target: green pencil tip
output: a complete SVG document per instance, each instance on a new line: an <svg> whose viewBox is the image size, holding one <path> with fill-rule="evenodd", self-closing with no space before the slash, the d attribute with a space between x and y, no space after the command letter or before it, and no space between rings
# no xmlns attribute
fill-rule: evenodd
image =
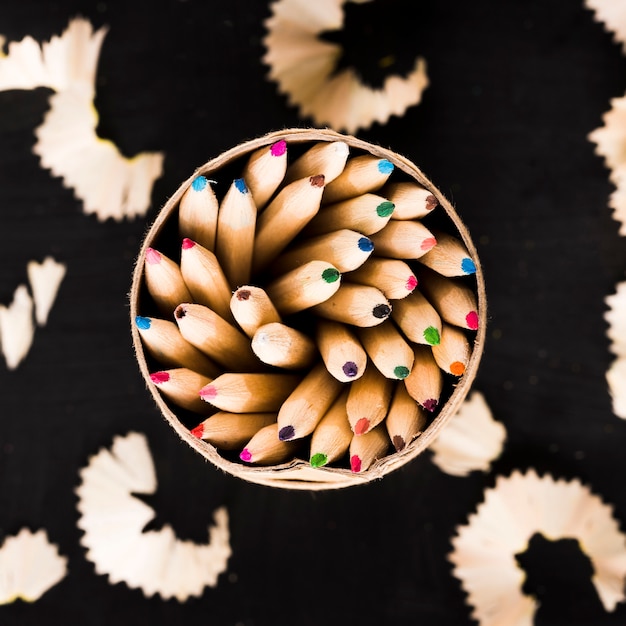
<svg viewBox="0 0 626 626"><path fill-rule="evenodd" d="M315 468L321 467L327 464L328 458L326 454L321 453L317 453L312 455L310 459L310 465Z"/></svg>
<svg viewBox="0 0 626 626"><path fill-rule="evenodd" d="M430 327L426 328L423 333L424 337L428 344L433 345L438 345L440 342L440 335L438 330L434 327L430 326Z"/></svg>

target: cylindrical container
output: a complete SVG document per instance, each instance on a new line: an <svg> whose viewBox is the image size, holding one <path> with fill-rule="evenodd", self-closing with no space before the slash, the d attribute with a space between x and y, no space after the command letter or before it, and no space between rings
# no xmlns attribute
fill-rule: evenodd
<svg viewBox="0 0 626 626"><path fill-rule="evenodd" d="M451 203L411 161L388 149L326 129L288 129L273 132L236 146L199 167L166 202L146 234L135 264L130 295L132 341L141 373L162 415L181 439L221 470L253 483L289 489L319 490L341 488L377 480L406 464L425 451L464 400L477 373L485 339L486 299L482 270L472 238ZM239 288L247 286L270 298L261 330L229 306ZM233 428L244 419L247 431L237 441L201 439L201 423L226 419ZM326 445L340 450L327 462L311 444L323 416L334 412L335 430L327 426ZM357 343L362 359L331 373L329 352L340 356L349 339ZM241 386L232 405L219 405L233 379ZM368 308L373 291L384 296L384 303ZM248 419L257 419L259 434L254 442ZM324 281L314 285L320 269L324 265ZM283 415L290 411L294 426Z"/></svg>

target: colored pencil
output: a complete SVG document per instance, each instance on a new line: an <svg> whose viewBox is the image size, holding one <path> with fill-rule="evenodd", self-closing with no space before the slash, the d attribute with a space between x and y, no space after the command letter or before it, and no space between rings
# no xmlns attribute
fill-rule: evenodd
<svg viewBox="0 0 626 626"><path fill-rule="evenodd" d="M227 372L218 376L209 384L200 390L200 395L203 400L223 411L236 413L277 412L285 400L300 382L301 376L293 374L279 373L237 373Z"/></svg>
<svg viewBox="0 0 626 626"><path fill-rule="evenodd" d="M367 263L351 272L349 281L374 287L381 291L389 301L405 298L414 291L418 284L418 280L414 272L406 262L398 259L370 256Z"/></svg>
<svg viewBox="0 0 626 626"><path fill-rule="evenodd" d="M382 194L396 205L392 219L404 220L413 219L420 219L429 214L432 210L438 206L438 201L431 191L425 188L418 183L409 181L405 182L397 182L389 182L382 188Z"/></svg>
<svg viewBox="0 0 626 626"><path fill-rule="evenodd" d="M253 264L256 272L261 272L270 264L318 212L324 188L324 176L318 174L307 178L299 179L282 188L266 208L258 214L253 254Z"/></svg>
<svg viewBox="0 0 626 626"><path fill-rule="evenodd" d="M431 231L419 221L415 220L402 221L398 220L391 220L383 230L373 234L371 238L374 243L375 250L374 254L384 257L400 259L419 259L435 246L437 242Z"/></svg>
<svg viewBox="0 0 626 626"><path fill-rule="evenodd" d="M433 348L423 345L414 345L414 361L411 373L404 381L405 386L410 396L422 407L427 411L431 413L435 412L440 405L441 396L443 388L444 380L442 371L434 357L433 352Z"/></svg>
<svg viewBox="0 0 626 626"><path fill-rule="evenodd" d="M294 328L279 322L274 322L262 326L257 330L252 339L251 344L252 349L259 359L266 364L287 369L300 369L311 366L318 353L315 342L309 336Z"/></svg>
<svg viewBox="0 0 626 626"><path fill-rule="evenodd" d="M363 375L358 379L350 384L349 393L346 404L346 408L351 428L356 435L362 435L371 430L386 418L395 384L393 380L382 375L376 367L368 365Z"/></svg>
<svg viewBox="0 0 626 626"><path fill-rule="evenodd" d="M373 327L359 328L355 331L370 360L383 376L391 379L402 380L410 374L414 358L413 349L392 322L388 320L384 323Z"/></svg>
<svg viewBox="0 0 626 626"><path fill-rule="evenodd" d="M219 260L224 273L233 289L250 281L251 270L255 236L257 209L253 198L243 178L238 178L233 181L222 201L219 208L216 241L216 256Z"/></svg>
<svg viewBox="0 0 626 626"><path fill-rule="evenodd" d="M436 229L431 230L437 241L437 245L420 258L420 263L428 267L442 275L448 277L455 277L475 274L476 270L476 266L464 242L459 238L449 233Z"/></svg>
<svg viewBox="0 0 626 626"><path fill-rule="evenodd" d="M349 154L349 148L348 144L342 141L335 141L333 142L319 142L310 147L300 156L289 165L285 177L285 183L290 183L295 180L319 174L323 175L327 183L335 179L343 170L346 164Z"/></svg>
<svg viewBox="0 0 626 626"><path fill-rule="evenodd" d="M385 457L391 447L391 443L384 424L380 424L366 433L359 435L354 435L351 441L349 448L350 468L353 473L360 473L365 471L371 467L376 461Z"/></svg>
<svg viewBox="0 0 626 626"><path fill-rule="evenodd" d="M379 231L387 225L395 209L394 203L379 194L366 193L346 200L323 206L317 214L306 227L304 231L307 236L312 236L347 228L357 231L365 235L370 235Z"/></svg>
<svg viewBox="0 0 626 626"><path fill-rule="evenodd" d="M457 327L444 322L442 326L441 340L439 344L432 347L432 351L434 358L439 366L443 371L456 377L460 377L464 374L471 355L471 350L469 341L464 331Z"/></svg>
<svg viewBox="0 0 626 626"><path fill-rule="evenodd" d="M425 267L418 270L420 289L435 308L443 321L456 326L470 330L477 330L479 326L478 306L477 297L473 289L460 278L444 276Z"/></svg>
<svg viewBox="0 0 626 626"><path fill-rule="evenodd" d="M252 438L254 434L262 428L276 422L276 413L270 412L258 413L233 413L225 411L219 411L209 417L195 427L190 431L192 435L210 443L220 450L234 450L239 449Z"/></svg>
<svg viewBox="0 0 626 626"><path fill-rule="evenodd" d="M317 425L311 435L309 461L312 467L322 467L333 463L341 459L348 451L353 435L348 419L346 408L348 389L344 389L336 399Z"/></svg>
<svg viewBox="0 0 626 626"><path fill-rule="evenodd" d="M278 434L279 438L284 441L295 439L300 439L312 433L318 423L340 393L343 387L342 383L330 375L323 363L320 362L309 371L283 403L278 412L277 420L279 429Z"/></svg>
<svg viewBox="0 0 626 626"><path fill-rule="evenodd" d="M261 428L248 442L240 453L239 458L246 463L261 465L271 465L284 462L293 458L295 452L300 446L300 442L296 441L284 441L279 439L277 435L278 425L274 423Z"/></svg>
<svg viewBox="0 0 626 626"><path fill-rule="evenodd" d="M437 345L440 340L442 320L438 312L428 299L424 296L418 287L410 296L395 302L391 317L410 341L420 344Z"/></svg>
<svg viewBox="0 0 626 626"><path fill-rule="evenodd" d="M200 389L214 380L187 368L182 367L156 371L150 374L151 381L158 389L161 394L178 406L193 412L207 415L207 404L201 398L199 394Z"/></svg>
<svg viewBox="0 0 626 626"><path fill-rule="evenodd" d="M360 232L348 229L343 229L312 237L288 247L276 260L271 267L273 272L282 274L312 260L324 260L336 267L342 273L352 271L363 265L371 255L374 248L371 240Z"/></svg>
<svg viewBox="0 0 626 626"><path fill-rule="evenodd" d="M148 353L164 367L186 367L206 376L213 377L219 375L220 371L219 367L203 353L184 338L175 322L159 318L140 316L136 316L135 321L142 343Z"/></svg>
<svg viewBox="0 0 626 626"><path fill-rule="evenodd" d="M357 326L374 326L383 322L391 313L392 306L380 290L370 286L343 281L341 287L329 299L311 308L313 312L325 318Z"/></svg>
<svg viewBox="0 0 626 626"><path fill-rule="evenodd" d="M174 317L183 337L193 345L221 366L232 371L260 370L260 363L252 351L248 338L238 329L226 321L215 312L206 306L195 303L182 303L176 308Z"/></svg>
<svg viewBox="0 0 626 626"><path fill-rule="evenodd" d="M259 148L251 153L245 165L241 176L245 181L254 199L257 209L261 210L275 193L283 181L286 173L288 153L286 140L280 140L270 145Z"/></svg>
<svg viewBox="0 0 626 626"><path fill-rule="evenodd" d="M343 171L332 181L327 183L322 200L323 204L331 204L364 194L377 191L386 183L395 168L394 164L387 159L368 154L356 156L347 161Z"/></svg>
<svg viewBox="0 0 626 626"><path fill-rule="evenodd" d="M266 288L267 294L280 314L285 315L298 312L324 302L339 290L341 283L341 274L337 268L327 262L319 260L312 260L293 270L271 281Z"/></svg>
<svg viewBox="0 0 626 626"><path fill-rule="evenodd" d="M192 182L190 186L184 193L179 203L178 222L179 235L181 239L187 237L214 252L219 202L211 185L212 181L208 180L205 176L199 175Z"/></svg>
<svg viewBox="0 0 626 626"><path fill-rule="evenodd" d="M185 283L178 263L151 247L145 249L144 264L144 277L147 290L163 316L170 320L177 305L183 302L191 301L192 297Z"/></svg>
<svg viewBox="0 0 626 626"><path fill-rule="evenodd" d="M249 338L252 338L260 326L274 322L281 322L281 317L264 289L260 287L252 285L245 285L240 287L232 294L230 302L230 309L234 319Z"/></svg>
<svg viewBox="0 0 626 626"><path fill-rule="evenodd" d="M194 302L208 306L226 320L230 320L232 316L230 308L231 292L227 279L222 270L221 266L214 253L200 244L188 238L183 238L181 248L181 256L180 267L183 278Z"/></svg>
<svg viewBox="0 0 626 626"><path fill-rule="evenodd" d="M395 389L388 413L385 420L385 425L391 441L396 451L400 452L418 436L421 434L427 423L428 419L426 414L422 407L410 396L404 384L398 384Z"/></svg>
<svg viewBox="0 0 626 626"><path fill-rule="evenodd" d="M318 318L316 325L315 336L318 349L329 373L341 382L351 382L362 376L367 364L367 355L356 335L350 327L336 321Z"/></svg>

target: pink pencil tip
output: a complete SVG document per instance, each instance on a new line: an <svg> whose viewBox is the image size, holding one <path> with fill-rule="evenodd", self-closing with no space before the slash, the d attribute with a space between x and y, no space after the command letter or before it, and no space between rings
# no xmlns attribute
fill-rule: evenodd
<svg viewBox="0 0 626 626"><path fill-rule="evenodd" d="M360 435L365 434L369 430L370 426L370 421L366 418L361 418L356 422L354 431L356 435Z"/></svg>
<svg viewBox="0 0 626 626"><path fill-rule="evenodd" d="M433 248L437 243L437 242L435 237L430 237L423 240L420 246L421 250L427 251Z"/></svg>
<svg viewBox="0 0 626 626"><path fill-rule="evenodd" d="M276 157L284 155L286 153L287 145L285 140L280 140L272 145L270 151L272 156L276 156Z"/></svg>
<svg viewBox="0 0 626 626"><path fill-rule="evenodd" d="M361 470L361 464L362 466L361 460L357 455L353 455L350 459L351 472L355 473L359 473Z"/></svg>
<svg viewBox="0 0 626 626"><path fill-rule="evenodd" d="M408 278L408 279L406 283L406 287L407 291L411 292L417 287L418 283L418 282L417 278L413 275Z"/></svg>
<svg viewBox="0 0 626 626"><path fill-rule="evenodd" d="M476 311L472 311L466 315L466 322L469 329L473 330L477 330L479 325L479 320L478 315Z"/></svg>
<svg viewBox="0 0 626 626"><path fill-rule="evenodd" d="M152 382L158 385L159 384L169 381L170 377L169 373L164 371L155 372L150 374L150 378Z"/></svg>
<svg viewBox="0 0 626 626"><path fill-rule="evenodd" d="M183 238L182 243L182 249L188 249L193 247L197 244L194 241L188 238Z"/></svg>
<svg viewBox="0 0 626 626"><path fill-rule="evenodd" d="M244 448L240 454L239 456L242 461L246 462L250 462L252 458L252 455L250 451L246 448Z"/></svg>
<svg viewBox="0 0 626 626"><path fill-rule="evenodd" d="M145 252L146 256L146 261L151 264L156 264L160 263L161 259L161 254L156 250L150 247L148 247Z"/></svg>
<svg viewBox="0 0 626 626"><path fill-rule="evenodd" d="M202 438L203 434L203 427L202 423L191 430L190 433L194 436L200 439Z"/></svg>
<svg viewBox="0 0 626 626"><path fill-rule="evenodd" d="M199 393L200 397L204 400L208 401L215 398L217 395L217 390L211 383L202 388Z"/></svg>

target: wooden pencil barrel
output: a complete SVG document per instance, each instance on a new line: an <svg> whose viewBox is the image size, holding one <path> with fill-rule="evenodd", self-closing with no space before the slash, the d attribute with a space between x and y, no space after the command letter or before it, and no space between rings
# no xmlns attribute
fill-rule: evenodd
<svg viewBox="0 0 626 626"><path fill-rule="evenodd" d="M169 197L146 234L136 260L130 293L130 315L132 342L140 370L159 410L178 436L192 448L221 470L252 483L288 489L320 490L342 488L377 480L408 463L427 449L464 400L476 376L482 354L486 329L486 298L483 274L475 246L466 227L452 205L414 163L391 150L327 129L287 129L272 132L234 147L201 166ZM476 299L476 309L464 328L454 327L454 332L464 337L463 354L451 369L447 364L441 366L444 389L436 410L420 410L421 420L425 414L428 422L420 434L399 451L391 447L383 457L376 459L363 471L355 471L349 460L342 463L314 466L308 455L311 436L293 444L293 456L273 465L244 463L230 451L217 448L197 436L197 425L220 410L207 404L206 415L191 414L171 401L151 380L151 373L166 369L167 363L159 362L159 349L147 345L146 334L151 320L164 319L176 323L174 312L169 316L151 294L145 271L145 257L156 249L166 258L180 261L181 236L180 232L181 204L187 202L191 187L201 181L219 181L221 192L217 192L219 202L233 182L238 180L250 156L284 141L290 165L314 146L347 144L349 152L346 163L359 157L376 157L392 164L393 170L388 180L390 189L400 183L415 183L427 198L428 212L412 222L402 214L395 220L385 216L384 221L397 229L389 244L385 239L385 226L371 238L374 242L379 241L387 259L392 256L393 239L413 236L418 224L433 232L450 234L467 254L464 269L471 268L466 275L454 276L456 248L430 253L428 237L424 237L421 251L408 250L410 258L402 257L419 279L420 257L426 254L430 272L439 262L444 280L462 283L464 290L471 289ZM297 177L307 176L316 177L315 184L319 185L324 172L308 172L305 159L301 159L297 168L288 169L282 183L273 190L260 190L261 203L257 202L259 213L280 210L272 206L272 198L276 198ZM343 181L332 166L325 174L333 181L324 183L329 192L329 206L335 206L356 192L352 181ZM263 288L277 278L266 268L257 276L253 265L249 284ZM306 314L310 316L302 327L315 341L315 306ZM231 316L226 321L240 342L248 335ZM372 190L364 188L361 193L386 196L384 184ZM367 275L367 260L354 275L361 282ZM217 373L230 371L222 364L215 363ZM454 354L455 347L447 347L438 353ZM373 333L379 320L374 320L366 332ZM344 379L339 386L346 391L351 383ZM289 326L293 321L286 314L281 321ZM168 337L169 345L186 339ZM303 378L315 368L315 364L300 374ZM393 314L382 322L395 325ZM398 249L406 251L408 242L404 239ZM350 271L340 277L350 283ZM306 236L306 225L300 225L302 236ZM232 294L242 285L230 285ZM447 331L446 341L457 336ZM280 257L280 250L274 249L271 254ZM396 324L395 329L401 334L402 328ZM443 329L450 325L444 319ZM291 375L293 370L280 370ZM393 384L404 385L399 379Z"/></svg>

